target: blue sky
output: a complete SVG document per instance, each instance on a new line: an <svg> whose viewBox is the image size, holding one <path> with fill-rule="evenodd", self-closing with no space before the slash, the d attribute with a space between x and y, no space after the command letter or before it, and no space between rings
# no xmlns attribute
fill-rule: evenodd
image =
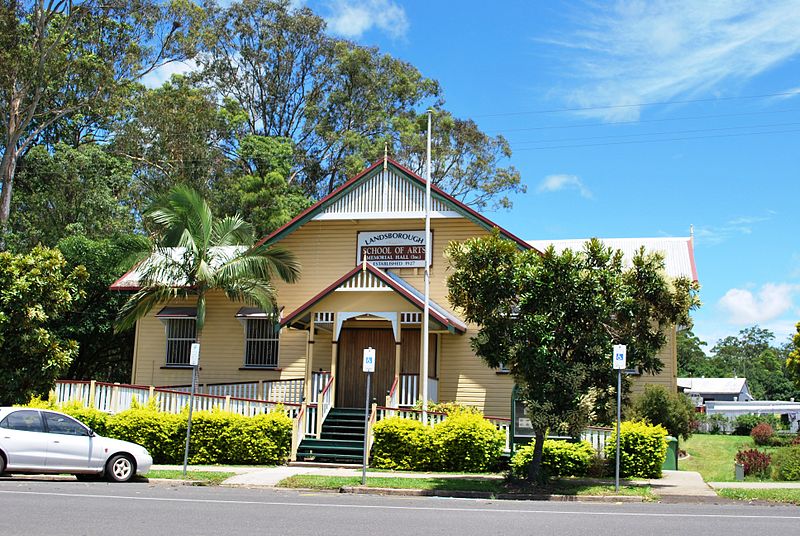
<svg viewBox="0 0 800 536"><path fill-rule="evenodd" d="M328 20L330 32L405 59L442 84L448 109L458 116L473 118L488 134L502 134L510 141L514 153L509 163L520 169L528 192L515 196L513 210L486 213L490 218L526 239L657 236L689 236L689 226L694 224L696 257L704 306L694 314L696 334L710 343L755 323L773 330L783 343L800 319L800 218L796 212L800 195L800 10L796 1L563 3L531 2L352 0L310 0L305 3Z"/></svg>

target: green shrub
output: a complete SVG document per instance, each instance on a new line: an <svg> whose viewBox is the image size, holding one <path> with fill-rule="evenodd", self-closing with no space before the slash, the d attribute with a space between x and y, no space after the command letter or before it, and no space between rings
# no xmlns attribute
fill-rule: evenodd
<svg viewBox="0 0 800 536"><path fill-rule="evenodd" d="M290 457L291 449L291 442L292 420L284 413L276 411L270 413L257 415L251 418L244 417L236 422L235 440L231 446L231 463L272 465L281 463Z"/></svg>
<svg viewBox="0 0 800 536"><path fill-rule="evenodd" d="M620 475L626 477L653 478L660 478L662 474L662 466L666 458L667 446L667 431L660 425L651 425L641 421L626 421L621 423L620 436ZM605 448L607 459L613 463L616 453L616 431L611 434Z"/></svg>
<svg viewBox="0 0 800 536"><path fill-rule="evenodd" d="M768 423L762 422L755 426L752 430L750 434L756 445L761 446L770 445L774 434L773 428Z"/></svg>
<svg viewBox="0 0 800 536"><path fill-rule="evenodd" d="M128 410L109 417L107 424L107 432L110 437L136 443L146 448L153 458L155 463L181 463L183 459L183 451L186 429L186 416L161 412L147 408L139 408Z"/></svg>
<svg viewBox="0 0 800 536"><path fill-rule="evenodd" d="M479 472L486 471L495 466L501 456L505 441L505 435L481 415L472 413L457 413L451 415L433 428L432 442L433 448L433 466L436 471L460 471Z"/></svg>
<svg viewBox="0 0 800 536"><path fill-rule="evenodd" d="M446 402L441 402L437 403L429 402L428 407L428 412L440 413L444 413L449 415L453 415L459 413L468 413L482 415L481 411L478 407L454 401L450 401ZM413 409L420 410L422 409L422 401L418 400L413 407Z"/></svg>
<svg viewBox="0 0 800 536"><path fill-rule="evenodd" d="M541 469L546 477L572 476L585 476L590 469L596 457L596 452L590 443L584 441L576 443L559 440L546 440L543 445ZM517 450L511 460L511 472L515 477L523 478L527 476L528 468L533 459L534 451L534 444L532 443Z"/></svg>
<svg viewBox="0 0 800 536"><path fill-rule="evenodd" d="M741 415L736 418L734 425L734 435L741 435L745 436L750 435L753 429L760 423L768 423L774 430L780 428L780 420L772 414L760 415L746 414L748 415Z"/></svg>
<svg viewBox="0 0 800 536"><path fill-rule="evenodd" d="M377 422L373 428L374 440L371 452L372 465L378 468L402 470L429 470L432 466L432 428L427 427L418 421L396 417L391 417Z"/></svg>
<svg viewBox="0 0 800 536"><path fill-rule="evenodd" d="M779 449L772 457L772 479L777 480L791 481L800 480L800 447L788 447Z"/></svg>
<svg viewBox="0 0 800 536"><path fill-rule="evenodd" d="M393 417L377 422L374 428L374 441L371 453L372 465L379 468L405 470L458 471L487 471L496 465L501 455L505 440L504 434L478 414L467 412L457 412L432 428L424 425L418 421Z"/></svg>
<svg viewBox="0 0 800 536"><path fill-rule="evenodd" d="M663 385L645 385L644 393L633 402L632 415L633 419L642 420L654 425L661 425L673 436L688 439L695 428L696 414L695 407L691 400L683 393L670 392Z"/></svg>

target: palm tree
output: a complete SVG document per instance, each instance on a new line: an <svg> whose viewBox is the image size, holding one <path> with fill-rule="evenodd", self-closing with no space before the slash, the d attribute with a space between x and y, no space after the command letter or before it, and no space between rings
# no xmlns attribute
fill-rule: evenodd
<svg viewBox="0 0 800 536"><path fill-rule="evenodd" d="M150 244L144 260L137 267L139 290L130 297L119 313L116 327L119 331L130 328L156 305L173 299L196 297L196 341L200 341L205 319L207 292L214 290L222 291L229 299L257 306L266 312L274 313L276 309L275 290L271 282L276 275L286 282L296 282L299 276L300 267L292 254L284 249L262 245L254 246L253 227L238 215L215 218L207 202L199 192L187 186L176 186L161 200L157 202L144 213L145 222L155 227L155 239Z"/></svg>

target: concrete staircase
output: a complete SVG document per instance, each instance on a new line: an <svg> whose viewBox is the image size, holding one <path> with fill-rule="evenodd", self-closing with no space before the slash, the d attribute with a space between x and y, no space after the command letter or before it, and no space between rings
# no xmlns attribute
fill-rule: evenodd
<svg viewBox="0 0 800 536"><path fill-rule="evenodd" d="M362 461L364 444L364 429L365 409L351 408L332 408L325 421L319 438L307 438L302 440L297 452L297 460L329 463L346 462L353 463Z"/></svg>

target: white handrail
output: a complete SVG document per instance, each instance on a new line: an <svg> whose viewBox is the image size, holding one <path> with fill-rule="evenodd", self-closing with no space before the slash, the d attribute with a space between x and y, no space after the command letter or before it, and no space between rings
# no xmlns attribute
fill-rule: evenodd
<svg viewBox="0 0 800 536"><path fill-rule="evenodd" d="M334 377L331 375L328 381L322 391L320 392L318 400L317 425L317 433L321 435L323 424L333 405L333 400L332 395L333 391L332 387L334 382Z"/></svg>

